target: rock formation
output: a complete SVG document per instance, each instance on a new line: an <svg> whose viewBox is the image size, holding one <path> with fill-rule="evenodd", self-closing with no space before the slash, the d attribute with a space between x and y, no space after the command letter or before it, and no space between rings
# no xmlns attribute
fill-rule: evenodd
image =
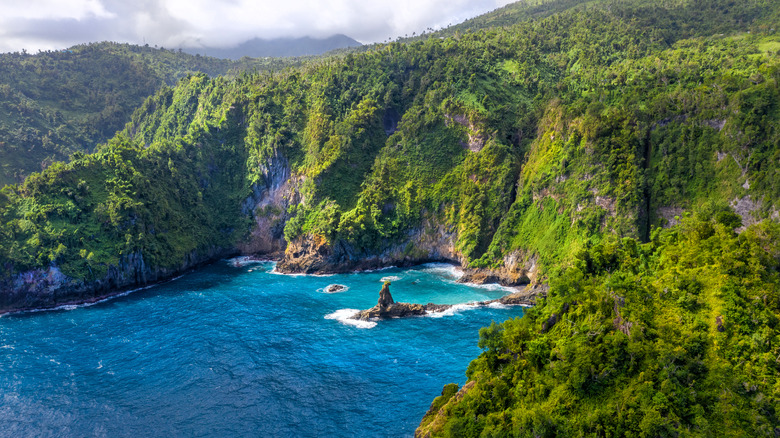
<svg viewBox="0 0 780 438"><path fill-rule="evenodd" d="M377 305L369 309L361 311L352 316L351 319L366 320L377 318L382 318L405 317L417 315L423 315L427 313L425 306L419 304L401 303L403 302L396 303L393 299L389 289L390 281L385 281L379 295Z"/></svg>
<svg viewBox="0 0 780 438"><path fill-rule="evenodd" d="M389 290L390 282L386 281L380 291L377 305L369 309L361 311L352 316L351 319L361 320L395 318L424 315L430 313L443 312L453 307L453 305L447 304L439 304L429 303L425 305L399 302L395 302ZM546 287L536 287L532 288L530 286L521 291L507 295L499 299L479 302L469 303L469 305L478 306L484 306L495 303L506 305L533 305L537 296L546 294Z"/></svg>
<svg viewBox="0 0 780 438"><path fill-rule="evenodd" d="M338 284L332 284L327 286L324 290L327 293L335 293L344 291L348 288L344 285Z"/></svg>

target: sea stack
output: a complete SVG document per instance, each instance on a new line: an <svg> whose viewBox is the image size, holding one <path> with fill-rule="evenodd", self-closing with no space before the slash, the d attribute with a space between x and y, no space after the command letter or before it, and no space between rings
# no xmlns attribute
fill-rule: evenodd
<svg viewBox="0 0 780 438"><path fill-rule="evenodd" d="M364 310L357 313L351 317L352 319L367 320L374 318L395 318L426 314L425 308L422 304L396 303L393 299L389 289L390 281L385 281L379 293L379 298L376 306L370 309Z"/></svg>
<svg viewBox="0 0 780 438"><path fill-rule="evenodd" d="M382 308L386 308L395 303L390 292L389 287L391 283L389 281L385 281L381 290L380 289L379 298L377 305Z"/></svg>

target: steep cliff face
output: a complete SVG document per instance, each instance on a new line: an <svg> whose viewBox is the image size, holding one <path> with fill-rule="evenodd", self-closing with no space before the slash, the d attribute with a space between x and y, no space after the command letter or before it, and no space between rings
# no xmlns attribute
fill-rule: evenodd
<svg viewBox="0 0 780 438"><path fill-rule="evenodd" d="M474 268L465 268L463 276L457 281L467 283L475 283L479 284L496 283L506 286L517 286L535 283L538 279L537 258L535 255L527 257L523 251L516 250L504 257L502 266L496 269Z"/></svg>
<svg viewBox="0 0 780 438"><path fill-rule="evenodd" d="M112 296L125 290L141 287L169 279L190 269L211 261L234 254L236 250L212 247L202 252L193 252L187 255L180 266L168 268L149 266L140 253L134 253L121 258L119 264L109 266L106 275L99 279L79 281L68 277L56 267L28 271L0 281L0 314L35 309L50 309L65 305L89 303Z"/></svg>
<svg viewBox="0 0 780 438"><path fill-rule="evenodd" d="M293 177L288 160L283 156L277 153L271 157L261 171L263 182L252 186L252 195L242 204L242 212L246 215L251 215L254 223L249 236L246 240L238 243L236 248L243 254L261 254L273 257L281 257L287 245L284 236L284 227L286 222L291 217L288 212L290 205L295 205L300 202L300 193L299 188L302 181L299 177Z"/></svg>

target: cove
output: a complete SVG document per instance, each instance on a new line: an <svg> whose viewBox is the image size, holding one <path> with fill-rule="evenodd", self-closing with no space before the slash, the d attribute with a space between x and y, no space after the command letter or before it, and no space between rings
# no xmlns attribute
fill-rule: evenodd
<svg viewBox="0 0 780 438"><path fill-rule="evenodd" d="M457 307L441 315L349 324L341 318L352 310L374 306L383 280L390 279L395 300L422 303L454 304L495 299L507 293L507 289L457 284L455 269L446 265L426 265L415 268L326 276L295 276L274 274L272 263L219 262L168 283L89 306L0 317L0 421L7 435L140 436L411 436L432 401L446 383L464 384L466 366L478 353L478 328L523 314L523 307ZM336 282L348 288L338 293L325 293L325 287Z"/></svg>

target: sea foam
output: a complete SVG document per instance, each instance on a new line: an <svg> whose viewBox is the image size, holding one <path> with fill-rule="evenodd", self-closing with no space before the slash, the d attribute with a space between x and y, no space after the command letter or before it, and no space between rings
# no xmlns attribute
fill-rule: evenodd
<svg viewBox="0 0 780 438"><path fill-rule="evenodd" d="M458 267L454 265L445 263L429 263L422 265L421 271L443 277L455 279L456 280L460 278L464 275L463 271Z"/></svg>
<svg viewBox="0 0 780 438"><path fill-rule="evenodd" d="M465 310L472 310L481 307L474 303L466 303L464 304L457 304L443 311L439 312L429 312L424 316L435 318L441 318L447 316L452 316L457 314Z"/></svg>
<svg viewBox="0 0 780 438"><path fill-rule="evenodd" d="M64 304L49 308L31 309L9 312L5 315L12 315L32 313L36 313L58 311L70 311L82 308L90 307L99 304L113 300L117 298L124 297L133 293L150 289L157 286L175 281L183 276L177 276L159 283L153 284L138 288L124 291L100 298L93 301L78 303L74 303Z"/></svg>
<svg viewBox="0 0 780 438"><path fill-rule="evenodd" d="M375 327L378 323L371 321L366 321L353 319L349 318L354 315L361 310L355 309L340 309L332 313L325 315L324 319L331 319L336 320L343 324L350 325L358 328L362 328L369 329Z"/></svg>
<svg viewBox="0 0 780 438"><path fill-rule="evenodd" d="M240 256L225 260L230 264L230 265L237 268L244 267L251 265L263 263L265 262L265 260L261 260L251 256Z"/></svg>

